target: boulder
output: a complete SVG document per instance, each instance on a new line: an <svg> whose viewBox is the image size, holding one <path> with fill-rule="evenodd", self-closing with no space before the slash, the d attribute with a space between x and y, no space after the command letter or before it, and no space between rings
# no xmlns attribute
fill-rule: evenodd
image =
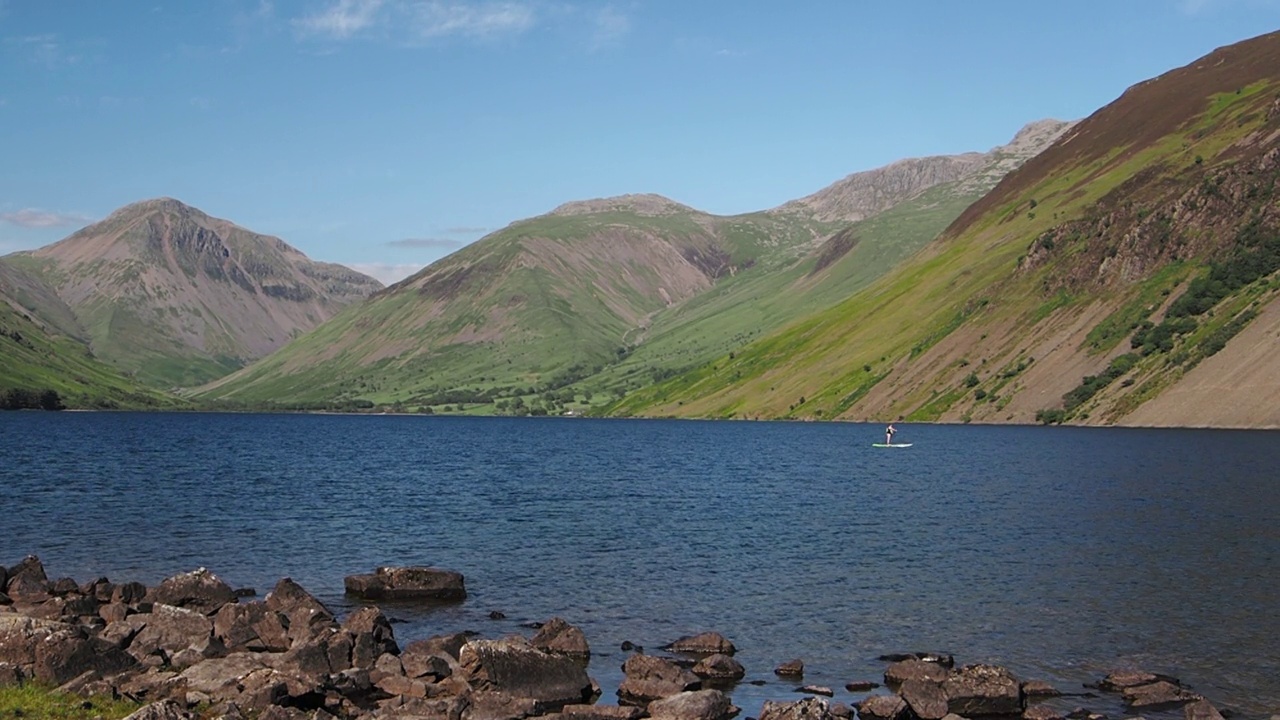
<svg viewBox="0 0 1280 720"><path fill-rule="evenodd" d="M213 618L213 635L223 643L229 652L248 651L261 651L282 652L288 649L290 644L284 616L268 607L265 602L226 603Z"/></svg>
<svg viewBox="0 0 1280 720"><path fill-rule="evenodd" d="M831 712L827 701L813 697L793 702L765 701L762 707L759 720L833 720L834 716Z"/></svg>
<svg viewBox="0 0 1280 720"><path fill-rule="evenodd" d="M1031 680L1023 682L1021 688L1023 695L1027 698L1043 698L1060 696L1061 692L1048 682L1039 680Z"/></svg>
<svg viewBox="0 0 1280 720"><path fill-rule="evenodd" d="M474 720L471 714L472 702L472 694L463 696L434 698L409 698L397 697L379 704L379 710L374 714L374 718L402 718L416 720L463 720L464 716L469 720Z"/></svg>
<svg viewBox="0 0 1280 720"><path fill-rule="evenodd" d="M6 593L13 603L20 605L30 605L46 602L51 596L47 580L36 577L36 573L26 573L13 576L8 581L6 588Z"/></svg>
<svg viewBox="0 0 1280 720"><path fill-rule="evenodd" d="M733 655L736 651L735 645L717 632L706 632L695 635L682 637L662 648L670 652L696 654L720 654Z"/></svg>
<svg viewBox="0 0 1280 720"><path fill-rule="evenodd" d="M98 606L98 615L108 624L115 622L122 621L128 616L129 612L128 606L122 603L109 603Z"/></svg>
<svg viewBox="0 0 1280 720"><path fill-rule="evenodd" d="M471 705L466 715L466 720L521 720L541 713L538 704L533 699L525 697L516 697L504 692L489 691L473 692L470 697Z"/></svg>
<svg viewBox="0 0 1280 720"><path fill-rule="evenodd" d="M846 690L853 693L866 692L873 690L880 687L880 683L872 681L851 681L844 686Z"/></svg>
<svg viewBox="0 0 1280 720"><path fill-rule="evenodd" d="M1160 680L1153 683L1133 686L1125 688L1122 694L1124 702L1131 708L1155 708L1191 702L1205 698L1184 688L1179 684L1165 680Z"/></svg>
<svg viewBox="0 0 1280 720"><path fill-rule="evenodd" d="M590 650L584 633L578 628L559 617L554 617L541 627L531 640L531 644L544 652L564 655L585 659L590 657Z"/></svg>
<svg viewBox="0 0 1280 720"><path fill-rule="evenodd" d="M380 567L372 574L346 576L344 583L346 592L367 600L435 600L452 601L466 599L466 594L463 575L457 572L438 568L417 566L419 567Z"/></svg>
<svg viewBox="0 0 1280 720"><path fill-rule="evenodd" d="M163 651L167 657L186 649L193 648L209 657L221 654L221 645L212 643L213 622L200 611L162 604L155 604L150 613L129 616L125 621L139 629L127 647L129 653L140 660L145 656L155 654L157 650Z"/></svg>
<svg viewBox="0 0 1280 720"><path fill-rule="evenodd" d="M917 659L908 659L893 663L886 668L884 675L884 682L890 686L897 686L908 680L921 680L939 683L947 679L951 671L941 664Z"/></svg>
<svg viewBox="0 0 1280 720"><path fill-rule="evenodd" d="M100 604L110 602L111 596L115 585L105 577L100 577L85 583L80 586L79 590L82 595L95 598Z"/></svg>
<svg viewBox="0 0 1280 720"><path fill-rule="evenodd" d="M1045 705L1037 705L1028 706L1023 712L1021 716L1022 720L1065 720L1064 716L1058 711Z"/></svg>
<svg viewBox="0 0 1280 720"><path fill-rule="evenodd" d="M1224 720L1223 715L1207 700L1199 700L1187 704L1184 708L1184 720Z"/></svg>
<svg viewBox="0 0 1280 720"><path fill-rule="evenodd" d="M949 674L941 685L946 694L949 712L966 717L989 715L1008 715L1021 714L1023 706L1019 681L1006 668L985 664L974 664L965 666Z"/></svg>
<svg viewBox="0 0 1280 720"><path fill-rule="evenodd" d="M336 627L334 616L323 604L290 578L282 578L265 598L267 608L285 616L287 633L291 644L307 639L320 630Z"/></svg>
<svg viewBox="0 0 1280 720"><path fill-rule="evenodd" d="M401 653L400 658L406 676L413 678L428 678L432 683L453 676L457 661L444 654L431 652L426 644L418 643L412 643Z"/></svg>
<svg viewBox="0 0 1280 720"><path fill-rule="evenodd" d="M187 710L184 704L172 699L149 703L128 716L123 720L192 720L196 716Z"/></svg>
<svg viewBox="0 0 1280 720"><path fill-rule="evenodd" d="M926 680L910 679L903 682L898 690L899 694L907 704L917 719L921 720L939 720L948 714L949 709L948 696L939 683Z"/></svg>
<svg viewBox="0 0 1280 720"><path fill-rule="evenodd" d="M563 707L559 713L561 720L639 720L645 715L645 711L640 708L632 706L619 706L584 704L573 704Z"/></svg>
<svg viewBox="0 0 1280 720"><path fill-rule="evenodd" d="M1107 691L1120 692L1130 687L1149 684L1162 680L1172 680L1176 685L1177 681L1170 678L1139 670L1117 670L1106 675L1098 684L1099 689Z"/></svg>
<svg viewBox="0 0 1280 720"><path fill-rule="evenodd" d="M805 693L815 695L819 695L827 697L832 697L834 694L833 690L829 687L811 684L802 686L796 689L797 692Z"/></svg>
<svg viewBox="0 0 1280 720"><path fill-rule="evenodd" d="M726 720L738 714L739 708L733 706L728 697L719 690L707 689L706 690L686 691L650 702L647 708L648 715L655 720Z"/></svg>
<svg viewBox="0 0 1280 720"><path fill-rule="evenodd" d="M524 638L506 638L499 640L475 640L464 645L460 652L459 665L470 679L470 684L475 690L501 692L519 698L531 698L536 701L539 712L556 709L567 704L581 703L591 696L592 683L583 666L571 658L547 654L533 647Z"/></svg>
<svg viewBox="0 0 1280 720"><path fill-rule="evenodd" d="M782 677L801 677L804 673L804 662L800 659L792 659L781 664L774 669L775 674Z"/></svg>
<svg viewBox="0 0 1280 720"><path fill-rule="evenodd" d="M153 668L141 673L134 674L117 681L118 691L122 696L138 702L153 702L167 699L184 700L187 693L186 681L178 673Z"/></svg>
<svg viewBox="0 0 1280 720"><path fill-rule="evenodd" d="M621 703L641 706L646 706L654 700L690 690L701 689L700 679L691 672L680 667L672 661L656 657L636 654L629 657L622 666L625 677L616 692Z"/></svg>
<svg viewBox="0 0 1280 720"><path fill-rule="evenodd" d="M909 711L906 702L900 697L896 695L875 695L866 698L856 704L860 720L904 720Z"/></svg>
<svg viewBox="0 0 1280 720"><path fill-rule="evenodd" d="M167 578L151 591L149 599L153 602L197 611L206 615L213 615L226 604L237 602L235 594L231 587L207 569L202 567L191 572L183 573Z"/></svg>
<svg viewBox="0 0 1280 720"><path fill-rule="evenodd" d="M112 603L120 603L131 606L135 606L146 598L147 588L142 584L138 582L127 582L113 587L109 601Z"/></svg>
<svg viewBox="0 0 1280 720"><path fill-rule="evenodd" d="M371 667L378 657L385 653L400 654L400 649L395 639L391 624L382 612L377 607L363 607L350 614L341 625L342 629L349 633L352 639L352 644L350 664L355 667Z"/></svg>
<svg viewBox="0 0 1280 720"><path fill-rule="evenodd" d="M201 692L213 698L226 700L239 693L237 687L241 679L255 671L267 669L262 657L259 653L237 652L222 658L210 659L186 669L181 674L191 690Z"/></svg>
<svg viewBox="0 0 1280 720"><path fill-rule="evenodd" d="M433 654L447 656L456 661L460 656L461 648L470 640L466 633L459 632L448 635L435 636L422 640L411 642L405 648L405 652L413 651L425 654Z"/></svg>
<svg viewBox="0 0 1280 720"><path fill-rule="evenodd" d="M24 678L23 672L17 665L7 662L0 662L0 688L17 687L22 685ZM0 566L0 570L4 569Z"/></svg>
<svg viewBox="0 0 1280 720"><path fill-rule="evenodd" d="M35 681L55 686L61 685L89 671L93 671L100 678L120 673L137 666L134 658L113 644L98 638L87 637L77 629L53 632L36 644L31 675Z"/></svg>
<svg viewBox="0 0 1280 720"><path fill-rule="evenodd" d="M25 577L42 583L47 582L48 578L42 563L36 555L29 555L7 570L7 582L11 583L16 578L21 577Z"/></svg>
<svg viewBox="0 0 1280 720"><path fill-rule="evenodd" d="M742 679L745 675L745 669L743 665L732 657L724 654L713 654L702 659L692 668L692 672L699 677L708 680L734 681Z"/></svg>

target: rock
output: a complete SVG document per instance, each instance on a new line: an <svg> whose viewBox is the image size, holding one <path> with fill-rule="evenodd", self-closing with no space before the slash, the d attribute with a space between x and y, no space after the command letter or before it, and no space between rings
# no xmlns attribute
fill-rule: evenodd
<svg viewBox="0 0 1280 720"><path fill-rule="evenodd" d="M126 717L125 720L192 720L195 716L185 708L183 704L174 700L164 700L146 705Z"/></svg>
<svg viewBox="0 0 1280 720"><path fill-rule="evenodd" d="M431 683L453 676L456 662L446 655L428 652L422 644L414 643L407 647L400 656L404 673L411 678L427 678Z"/></svg>
<svg viewBox="0 0 1280 720"><path fill-rule="evenodd" d="M673 695L685 691L701 689L700 679L690 671L681 668L672 661L651 656L637 654L629 657L622 667L625 676L617 691L620 703L641 706L646 706L654 700Z"/></svg>
<svg viewBox="0 0 1280 720"><path fill-rule="evenodd" d="M947 679L951 672L949 669L937 663L923 661L918 659L909 659L896 662L887 667L884 674L884 682L890 686L897 686L908 680L922 680L934 682L941 682Z"/></svg>
<svg viewBox="0 0 1280 720"><path fill-rule="evenodd" d="M229 652L248 651L260 651L283 652L289 648L290 642L282 614L268 607L265 602L229 603L223 606L213 618L213 632L215 637L222 642Z"/></svg>
<svg viewBox="0 0 1280 720"><path fill-rule="evenodd" d="M835 702L830 705L829 713L832 717L841 720L851 720L854 716L854 709L850 706L842 702Z"/></svg>
<svg viewBox="0 0 1280 720"><path fill-rule="evenodd" d="M140 628L127 647L128 652L139 660L161 649L169 657L188 648L194 648L210 657L220 654L221 647L212 645L213 622L200 611L161 604L155 604L151 613L129 616L126 620L129 624Z"/></svg>
<svg viewBox="0 0 1280 720"><path fill-rule="evenodd" d="M337 627L334 616L323 604L290 578L282 578L264 600L267 608L284 615L287 620L287 634L291 644L305 640L321 630Z"/></svg>
<svg viewBox="0 0 1280 720"><path fill-rule="evenodd" d="M395 639L391 624L377 607L363 607L350 614L340 626L351 635L353 644L349 661L353 667L370 667L378 657L385 653L400 654L400 649Z"/></svg>
<svg viewBox="0 0 1280 720"><path fill-rule="evenodd" d="M819 695L827 697L832 697L834 693L831 688L823 686L813 685L806 685L795 689L798 692Z"/></svg>
<svg viewBox="0 0 1280 720"><path fill-rule="evenodd" d="M115 622L123 621L129 614L129 610L128 606L122 603L108 603L98 607L98 615L108 624Z"/></svg>
<svg viewBox="0 0 1280 720"><path fill-rule="evenodd" d="M236 687L241 679L255 671L267 669L262 657L258 653L236 652L221 658L209 659L184 670L181 674L190 690L201 692L213 698L225 700L238 693Z"/></svg>
<svg viewBox="0 0 1280 720"><path fill-rule="evenodd" d="M1120 692L1130 687L1154 683L1162 679L1168 679L1149 672L1137 670L1118 670L1108 674L1098 685L1101 690Z"/></svg>
<svg viewBox="0 0 1280 720"><path fill-rule="evenodd" d="M683 637L662 648L667 651L672 652L696 654L713 654L717 653L729 655L733 655L736 651L735 645L717 632L705 632L697 635Z"/></svg>
<svg viewBox="0 0 1280 720"><path fill-rule="evenodd" d="M143 601L146 596L147 592L145 585L137 582L129 582L117 585L113 589L109 600L112 603L120 603L131 606L135 606L139 603Z"/></svg>
<svg viewBox="0 0 1280 720"><path fill-rule="evenodd" d="M395 698L379 706L379 712L374 714L374 718L403 718L407 720L462 720L465 714L468 720L479 720L471 715L472 695L441 698Z"/></svg>
<svg viewBox="0 0 1280 720"><path fill-rule="evenodd" d="M493 691L473 692L470 697L471 705L466 715L467 720L521 720L540 713L537 703L530 698L515 697L505 693Z"/></svg>
<svg viewBox="0 0 1280 720"><path fill-rule="evenodd" d="M184 699L187 692L186 681L175 672L152 669L144 673L133 675L118 683L118 691L123 696L138 702L151 702L169 699Z"/></svg>
<svg viewBox="0 0 1280 720"><path fill-rule="evenodd" d="M1061 692L1048 682L1039 680L1031 680L1023 682L1021 687L1023 695L1028 698L1040 698L1061 696Z"/></svg>
<svg viewBox="0 0 1280 720"><path fill-rule="evenodd" d="M17 687L22 685L24 678L23 672L17 665L7 662L0 662L0 688ZM1 566L0 570L4 570Z"/></svg>
<svg viewBox="0 0 1280 720"><path fill-rule="evenodd" d="M1124 689L1122 696L1126 704L1133 708L1147 708L1178 704L1205 699L1201 696L1191 692L1179 685L1166 680L1160 680L1153 683L1131 686Z"/></svg>
<svg viewBox="0 0 1280 720"><path fill-rule="evenodd" d="M948 696L939 683L926 680L910 679L903 682L898 690L899 694L907 704L917 719L921 720L939 720L948 714L949 708Z"/></svg>
<svg viewBox="0 0 1280 720"><path fill-rule="evenodd" d="M647 709L649 716L655 720L726 720L738 714L739 708L733 706L728 697L718 690L706 689L707 690L687 691L650 702Z"/></svg>
<svg viewBox="0 0 1280 720"><path fill-rule="evenodd" d="M907 703L900 697L896 695L875 695L868 697L856 704L860 720L903 720L908 712Z"/></svg>
<svg viewBox="0 0 1280 720"><path fill-rule="evenodd" d="M56 686L61 685L88 671L94 671L100 677L110 676L135 667L136 661L127 653L109 642L96 638L85 637L76 628L50 633L35 645L34 661L31 675L34 680Z"/></svg>
<svg viewBox="0 0 1280 720"><path fill-rule="evenodd" d="M538 649L548 653L565 655L577 658L589 658L590 654L589 646L583 632L560 617L554 617L541 627L532 639L531 644Z"/></svg>
<svg viewBox="0 0 1280 720"><path fill-rule="evenodd" d="M56 597L63 597L74 594L81 595L79 585L73 578L65 577L48 582L48 588L49 594Z"/></svg>
<svg viewBox="0 0 1280 720"><path fill-rule="evenodd" d="M6 567L0 564L0 593L6 588L8 579L8 571Z"/></svg>
<svg viewBox="0 0 1280 720"><path fill-rule="evenodd" d="M713 654L702 659L692 667L692 672L699 677L708 680L732 681L742 679L745 675L745 669L742 664L729 655L721 654Z"/></svg>
<svg viewBox="0 0 1280 720"><path fill-rule="evenodd" d="M193 610L206 615L213 615L226 604L237 602L233 589L213 573L202 567L191 572L178 574L162 581L150 594L152 602Z"/></svg>
<svg viewBox="0 0 1280 720"><path fill-rule="evenodd" d="M475 640L464 645L460 652L459 665L469 678L471 686L476 690L502 692L512 696L534 699L540 712L570 704L582 703L591 695L592 684L584 667L570 658L547 654L531 646L522 638L507 638L500 640Z"/></svg>
<svg viewBox="0 0 1280 720"><path fill-rule="evenodd" d="M645 716L645 711L640 708L632 706L618 706L586 704L572 704L562 708L559 714L562 720L638 720Z"/></svg>
<svg viewBox="0 0 1280 720"><path fill-rule="evenodd" d="M455 633L448 635L434 636L430 638L409 643L405 648L405 652L413 651L428 654L434 654L448 656L456 661L460 656L461 648L470 640L465 633Z"/></svg>
<svg viewBox="0 0 1280 720"><path fill-rule="evenodd" d="M831 720L834 716L829 707L827 701L820 698L812 697L793 702L764 701L758 720Z"/></svg>
<svg viewBox="0 0 1280 720"><path fill-rule="evenodd" d="M12 582L15 578L22 577L26 577L42 583L46 582L48 578L42 563L36 555L29 555L7 570L7 582Z"/></svg>
<svg viewBox="0 0 1280 720"><path fill-rule="evenodd" d="M982 664L969 665L952 672L943 682L942 687L946 694L949 712L968 717L988 715L1006 715L1021 714L1023 709L1019 682L1009 671L1001 667Z"/></svg>
<svg viewBox="0 0 1280 720"><path fill-rule="evenodd" d="M872 681L851 681L845 685L845 689L850 692L856 693L861 692L867 692L880 687L880 683Z"/></svg>
<svg viewBox="0 0 1280 720"><path fill-rule="evenodd" d="M1223 716L1208 700L1199 700L1187 704L1184 708L1184 716L1185 720L1224 720Z"/></svg>
<svg viewBox="0 0 1280 720"><path fill-rule="evenodd" d="M403 675L385 675L375 683L376 687L391 695L422 698L427 697L426 685L423 681L409 678Z"/></svg>
<svg viewBox="0 0 1280 720"><path fill-rule="evenodd" d="M36 573L27 573L11 577L7 582L6 593L14 604L34 604L46 602L51 597L47 581L36 577Z"/></svg>
<svg viewBox="0 0 1280 720"><path fill-rule="evenodd" d="M346 576L344 583L346 592L368 600L438 600L453 601L466 599L466 594L463 575L458 572L436 568L435 567L379 567L373 574Z"/></svg>
<svg viewBox="0 0 1280 720"><path fill-rule="evenodd" d="M494 610L496 611L491 611L488 615L489 619L494 620L502 620L507 618L506 614L500 611Z"/></svg>
<svg viewBox="0 0 1280 720"><path fill-rule="evenodd" d="M1065 720L1064 716L1059 712L1047 706L1038 704L1027 707L1022 714L1022 720Z"/></svg>
<svg viewBox="0 0 1280 720"><path fill-rule="evenodd" d="M786 677L801 677L804 673L804 662L800 659L792 659L781 664L774 669L774 673L779 676Z"/></svg>

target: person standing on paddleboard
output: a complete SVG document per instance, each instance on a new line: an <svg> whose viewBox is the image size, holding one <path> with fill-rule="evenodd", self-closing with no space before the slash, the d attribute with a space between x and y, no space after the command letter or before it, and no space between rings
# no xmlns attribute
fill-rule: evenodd
<svg viewBox="0 0 1280 720"><path fill-rule="evenodd" d="M886 430L886 436L885 445L892 445L892 437L896 430L892 424L889 424Z"/></svg>

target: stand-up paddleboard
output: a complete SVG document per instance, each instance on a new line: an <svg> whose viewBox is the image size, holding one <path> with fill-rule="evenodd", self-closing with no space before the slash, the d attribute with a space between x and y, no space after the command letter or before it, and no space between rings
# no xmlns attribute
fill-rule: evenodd
<svg viewBox="0 0 1280 720"><path fill-rule="evenodd" d="M904 448L911 447L914 443L873 443L871 446L881 448Z"/></svg>

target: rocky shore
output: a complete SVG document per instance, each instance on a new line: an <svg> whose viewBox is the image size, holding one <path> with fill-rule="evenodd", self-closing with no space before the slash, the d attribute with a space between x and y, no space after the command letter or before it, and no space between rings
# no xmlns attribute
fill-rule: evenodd
<svg viewBox="0 0 1280 720"><path fill-rule="evenodd" d="M714 631L677 639L652 656L632 646L612 705L587 671L590 648L584 632L559 617L540 624L535 635L485 639L463 631L399 644L388 619L377 606L363 606L340 619L292 579L281 579L263 600L249 600L204 568L170 577L153 587L101 578L82 583L68 578L49 580L39 559L31 555L10 567L0 566L0 686L35 682L75 694L123 697L147 704L133 717L161 720L196 717L343 720L426 718L434 720L521 720L535 716L561 720L725 720L739 714L728 693L746 675L732 642ZM1062 720L1064 714L1039 701L1060 695L1048 683L1021 680L1004 667L980 664L957 666L949 654L914 653L886 656L883 682L852 679L845 690L871 693L852 706L827 700L835 693L827 687L797 686L804 699L765 701L758 720L949 720L1020 717L1026 720ZM1097 682L1097 691L1117 694L1131 713L1179 711L1188 720L1221 720L1222 714L1207 700L1168 676L1128 670L1112 672ZM457 601L467 596L461 573L434 568L380 568L371 574L346 577L347 592L368 600ZM801 681L804 661L796 658L773 669L777 677ZM1081 707L1065 715L1073 720L1104 720L1102 714Z"/></svg>

